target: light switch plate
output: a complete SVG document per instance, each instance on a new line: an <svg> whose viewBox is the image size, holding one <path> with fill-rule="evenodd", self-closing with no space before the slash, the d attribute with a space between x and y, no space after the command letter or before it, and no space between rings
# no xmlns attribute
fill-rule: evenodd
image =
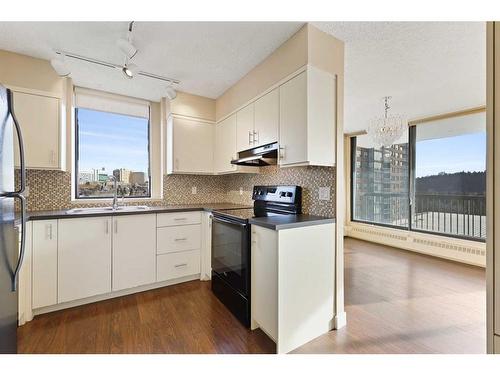
<svg viewBox="0 0 500 375"><path fill-rule="evenodd" d="M330 192L331 188L329 186L327 187L319 187L318 190L319 200L323 200L328 201L330 200Z"/></svg>
<svg viewBox="0 0 500 375"><path fill-rule="evenodd" d="M192 188L192 194L197 194L197 188L198 187L194 186Z"/></svg>

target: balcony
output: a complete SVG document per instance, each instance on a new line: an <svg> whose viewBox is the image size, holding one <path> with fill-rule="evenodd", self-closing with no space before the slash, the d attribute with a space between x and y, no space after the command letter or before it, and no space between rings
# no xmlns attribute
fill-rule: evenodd
<svg viewBox="0 0 500 375"><path fill-rule="evenodd" d="M486 239L486 199L484 195L464 195L422 194L416 194L414 203L414 207L412 221L412 229L433 232L438 234L442 234L483 241Z"/></svg>
<svg viewBox="0 0 500 375"><path fill-rule="evenodd" d="M457 237L470 240L485 241L486 237L486 199L484 195L466 195L421 193L415 195L412 215L411 230L427 232L434 234ZM404 228L408 229L408 197L405 193L383 193L364 193L357 196L355 202L355 221L359 221Z"/></svg>

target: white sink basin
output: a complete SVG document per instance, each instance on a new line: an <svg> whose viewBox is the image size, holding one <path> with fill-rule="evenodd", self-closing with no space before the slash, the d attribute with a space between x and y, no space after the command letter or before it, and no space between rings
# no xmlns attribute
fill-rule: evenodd
<svg viewBox="0 0 500 375"><path fill-rule="evenodd" d="M71 209L66 211L66 213L71 214L89 214L94 213L111 212L109 213L116 212L122 212L141 211L145 211L149 210L149 206L119 206L115 209L109 206L110 207L104 207L82 208L77 208Z"/></svg>

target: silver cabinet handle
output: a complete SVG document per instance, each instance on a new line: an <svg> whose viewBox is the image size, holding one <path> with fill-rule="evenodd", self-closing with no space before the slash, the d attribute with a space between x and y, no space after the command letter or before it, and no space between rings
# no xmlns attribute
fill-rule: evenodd
<svg viewBox="0 0 500 375"><path fill-rule="evenodd" d="M178 241L185 241L188 239L184 237L185 238L176 238L173 240L177 242Z"/></svg>
<svg viewBox="0 0 500 375"><path fill-rule="evenodd" d="M116 218L114 221L114 233L117 234L118 232L118 221Z"/></svg>
<svg viewBox="0 0 500 375"><path fill-rule="evenodd" d="M56 155L54 150L51 150L50 153L50 161L51 165L55 165L56 163Z"/></svg>
<svg viewBox="0 0 500 375"><path fill-rule="evenodd" d="M249 130L248 132L249 136L248 141L249 141L249 145L251 145L255 142L254 137L254 132L253 132Z"/></svg>
<svg viewBox="0 0 500 375"><path fill-rule="evenodd" d="M105 233L108 234L109 234L109 222L107 219L105 222Z"/></svg>
<svg viewBox="0 0 500 375"><path fill-rule="evenodd" d="M48 225L49 233L49 239L51 240L53 239L53 235L52 224L50 224Z"/></svg>
<svg viewBox="0 0 500 375"><path fill-rule="evenodd" d="M180 263L182 264L178 264L174 265L175 268L184 267L182 266L186 266L189 264L185 263Z"/></svg>
<svg viewBox="0 0 500 375"><path fill-rule="evenodd" d="M285 146L280 146L279 149L279 157L280 159L284 159L285 157Z"/></svg>
<svg viewBox="0 0 500 375"><path fill-rule="evenodd" d="M184 217L182 218L174 218L174 221L183 221L188 219Z"/></svg>

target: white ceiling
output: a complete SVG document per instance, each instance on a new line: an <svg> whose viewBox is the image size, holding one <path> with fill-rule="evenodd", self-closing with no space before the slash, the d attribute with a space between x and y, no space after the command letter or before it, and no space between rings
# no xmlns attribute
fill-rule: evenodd
<svg viewBox="0 0 500 375"><path fill-rule="evenodd" d="M477 22L317 22L315 26L345 41L345 132L365 129L368 121L383 112L382 96L393 96L391 104L393 112L404 114L410 119L473 107L485 104L485 73L486 55L485 24ZM298 30L304 23L294 22L236 22L232 23L214 22L136 22L134 29L134 40L140 51L134 60L141 70L181 80L179 90L213 98L218 97ZM124 36L128 26L128 22L0 22L0 48L49 60L54 56L53 49L59 49L120 64L123 58L115 43L117 39ZM153 100L165 96L163 83L144 77L126 80L119 71L86 63L71 61L72 78L77 85Z"/></svg>
<svg viewBox="0 0 500 375"><path fill-rule="evenodd" d="M212 98L218 97L295 33L304 24L299 22L135 22L133 32L134 43L139 51L133 61L143 71L180 80L179 90ZM55 56L53 50L58 49L118 64L123 64L123 56L116 45L116 40L127 35L128 22L0 22L0 49L7 50L49 60ZM67 59L72 72L72 77L76 85L113 92L156 101L165 96L166 83L144 77L137 77L131 80L125 80L120 71L75 60Z"/></svg>
<svg viewBox="0 0 500 375"><path fill-rule="evenodd" d="M433 115L484 105L486 100L486 30L485 23L477 22L320 22L313 25L345 42L345 105L344 126L346 133L366 129L369 119L383 114L383 96L393 96L391 103L393 112L405 115L410 119Z"/></svg>

